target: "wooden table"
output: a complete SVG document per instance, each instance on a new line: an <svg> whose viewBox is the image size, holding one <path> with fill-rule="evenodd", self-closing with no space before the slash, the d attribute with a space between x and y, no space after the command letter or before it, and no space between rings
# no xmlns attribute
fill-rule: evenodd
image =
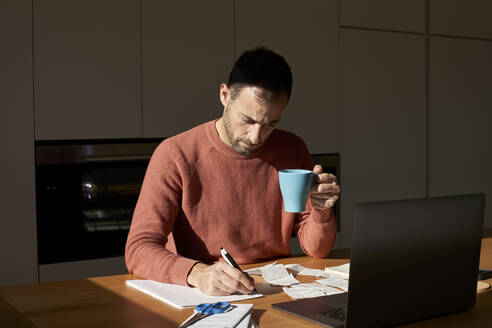
<svg viewBox="0 0 492 328"><path fill-rule="evenodd" d="M176 327L192 313L192 309L179 310L127 286L124 282L129 279L137 279L135 275L117 275L79 280L0 288L0 327L145 327ZM265 297L244 301L254 304L253 319L262 327L318 327L314 324L283 313L271 308L271 304L291 300L280 288L267 288L261 277L255 276L259 289L265 293ZM492 290L490 289L478 293L476 307L464 312L415 323L404 327L492 327ZM315 259L308 257L294 257L278 260L278 263L299 263L306 267L315 268L342 264L348 262L349 254L348 250L336 250L326 259ZM485 233L482 245L481 262L480 267L492 269L492 228ZM296 276L303 282L314 281L313 277ZM249 268L266 264L266 262L242 267ZM492 285L492 278L485 281Z"/></svg>

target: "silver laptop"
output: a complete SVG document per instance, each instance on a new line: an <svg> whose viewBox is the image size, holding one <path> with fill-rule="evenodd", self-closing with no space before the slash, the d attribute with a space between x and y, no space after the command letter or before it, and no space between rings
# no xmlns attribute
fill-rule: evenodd
<svg viewBox="0 0 492 328"><path fill-rule="evenodd" d="M480 194L356 204L354 208L354 216L352 242L350 252L350 276L348 293L304 299L272 304L273 308L292 314L327 327L383 327L406 323L466 310L475 304L484 211L485 196Z"/></svg>

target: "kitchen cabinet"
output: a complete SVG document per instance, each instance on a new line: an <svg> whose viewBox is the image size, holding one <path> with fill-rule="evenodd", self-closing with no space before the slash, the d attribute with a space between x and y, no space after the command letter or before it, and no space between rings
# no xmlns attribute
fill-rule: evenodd
<svg viewBox="0 0 492 328"><path fill-rule="evenodd" d="M492 39L492 21L491 17L492 9L492 2L489 0L429 0L430 33L434 34L458 36L478 38Z"/></svg>
<svg viewBox="0 0 492 328"><path fill-rule="evenodd" d="M396 31L415 32L425 33L426 28L426 0L342 0L340 3L340 22L342 26L346 26L390 30Z"/></svg>
<svg viewBox="0 0 492 328"><path fill-rule="evenodd" d="M207 121L217 118L222 115L222 107L219 97L220 82L227 83L228 75L233 63L233 1L225 0L195 1L176 1L142 0L143 45L143 136L148 137L170 137Z"/></svg>
<svg viewBox="0 0 492 328"><path fill-rule="evenodd" d="M430 196L437 196L480 192L486 194L486 202L485 227L492 227L492 175L491 171L492 163L492 135L490 127L492 126L492 95L491 91L492 81L492 42L441 37L430 37L430 55L429 142L429 167L430 171L429 184Z"/></svg>
<svg viewBox="0 0 492 328"><path fill-rule="evenodd" d="M125 263L124 257L114 257L90 260L65 262L49 264L44 264L39 266L39 283L56 281L82 279L109 275L126 274L128 273Z"/></svg>
<svg viewBox="0 0 492 328"><path fill-rule="evenodd" d="M34 16L34 79L35 109L35 135L37 140L58 139L125 138L142 137L141 119L140 2L136 0L93 0L85 1L35 0L33 4Z"/></svg>
<svg viewBox="0 0 492 328"><path fill-rule="evenodd" d="M338 73L339 69L338 24L338 1L330 0L311 0L302 2L291 0L273 0L269 1L253 0L237 0L235 8L236 28L236 41L235 54L237 58L243 51L259 46L265 46L285 57L292 70L293 76L293 88L291 98L283 114L279 127L294 132L303 138L311 153L335 153L339 151L339 95Z"/></svg>
<svg viewBox="0 0 492 328"><path fill-rule="evenodd" d="M354 203L424 197L426 193L426 147L425 64L425 36L417 35L376 31L349 29L342 28L341 33L341 132L341 175L342 187L341 201L342 225L342 247L349 247L351 238L353 209Z"/></svg>
<svg viewBox="0 0 492 328"><path fill-rule="evenodd" d="M0 286L36 283L38 278L35 212L34 141L32 67L32 2L25 0L8 0L0 2L0 42L2 46L0 53L0 128L2 135L0 139L0 147L2 151L0 163L0 179L2 183L0 190Z"/></svg>

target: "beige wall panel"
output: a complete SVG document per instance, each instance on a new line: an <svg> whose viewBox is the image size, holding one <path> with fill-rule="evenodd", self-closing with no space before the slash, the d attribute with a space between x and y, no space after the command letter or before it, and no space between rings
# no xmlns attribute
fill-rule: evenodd
<svg viewBox="0 0 492 328"><path fill-rule="evenodd" d="M338 74L339 70L338 57L339 50L338 39L338 2L334 0L311 0L302 2L291 0L286 1L280 0L263 1L259 0L236 0L236 56L258 45L264 45L284 56L293 71L293 89L290 101L283 115L279 127L294 132L304 139L312 153L333 153L339 151L339 97Z"/></svg>
<svg viewBox="0 0 492 328"><path fill-rule="evenodd" d="M425 20L426 0L340 0L341 25L346 26L383 29L399 31L418 32L425 32Z"/></svg>
<svg viewBox="0 0 492 328"><path fill-rule="evenodd" d="M359 202L378 201L425 197L425 40L423 36L385 32L341 29L341 93L342 131L341 174L342 183L341 212L343 217L341 230L343 247L350 246L353 217L353 205Z"/></svg>
<svg viewBox="0 0 492 328"><path fill-rule="evenodd" d="M478 192L486 194L487 198L485 222L485 227L492 227L492 134L491 130L492 124L492 42L482 41L432 37L430 45L430 103L429 118L430 134L429 138L430 152L430 195L436 196Z"/></svg>
<svg viewBox="0 0 492 328"><path fill-rule="evenodd" d="M141 137L141 100L140 95L139 0L92 0L86 1L34 0L35 108L36 139L114 138Z"/></svg>
<svg viewBox="0 0 492 328"><path fill-rule="evenodd" d="M437 34L483 38L492 39L492 1L488 0L430 0L430 33Z"/></svg>
<svg viewBox="0 0 492 328"><path fill-rule="evenodd" d="M142 0L143 18L143 129L145 137L169 137L184 131L204 122L217 118L223 113L219 98L220 82L227 82L227 78L233 62L233 1L227 0L199 1L177 1Z"/></svg>
<svg viewBox="0 0 492 328"><path fill-rule="evenodd" d="M31 1L21 0L0 1L0 43L2 47L0 51L0 129L1 133L0 146L2 153L0 163L0 178L2 182L0 193L0 286L24 284L37 282L38 277L37 268L37 260L35 208L34 173L34 136L33 113L32 60L32 8Z"/></svg>

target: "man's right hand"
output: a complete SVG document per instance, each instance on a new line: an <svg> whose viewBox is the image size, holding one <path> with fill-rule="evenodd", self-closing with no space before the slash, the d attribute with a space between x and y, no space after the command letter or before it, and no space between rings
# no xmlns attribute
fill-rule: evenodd
<svg viewBox="0 0 492 328"><path fill-rule="evenodd" d="M200 263L195 264L191 270L187 278L187 282L192 286L199 288L200 291L207 295L213 295L218 296L229 295L238 292L244 294L251 294L254 289L254 280L247 274L231 266L223 260L211 265Z"/></svg>

